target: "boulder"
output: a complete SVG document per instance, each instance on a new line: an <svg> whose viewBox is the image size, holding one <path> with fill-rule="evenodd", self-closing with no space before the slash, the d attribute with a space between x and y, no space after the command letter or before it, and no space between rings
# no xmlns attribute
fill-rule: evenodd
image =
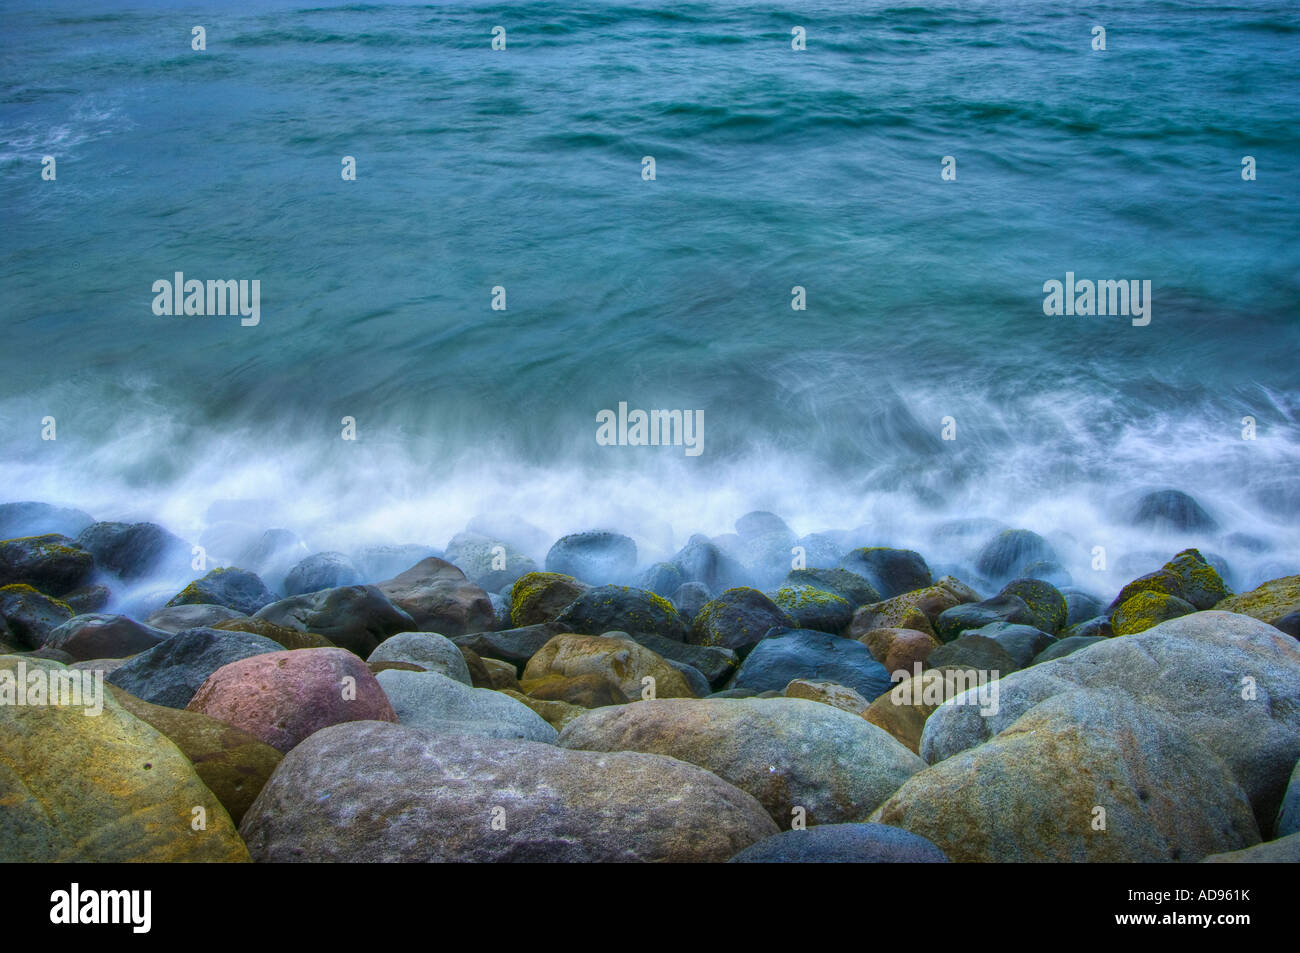
<svg viewBox="0 0 1300 953"><path fill-rule="evenodd" d="M1300 644L1265 623L1234 613L1205 611L1170 620L1139 633L1093 644L1086 650L1006 676L999 682L999 710L986 718L970 707L946 706L928 719L920 754L932 764L988 741L1035 705L1056 694L1083 689L1136 699L1152 717L1163 716L1226 764L1255 807L1261 831L1271 826L1293 765L1300 756Z"/></svg>
<svg viewBox="0 0 1300 953"><path fill-rule="evenodd" d="M934 630L936 635L942 642L951 642L966 631L975 630L994 622L1033 625L1034 615L1022 599L1015 595L1000 595L978 602L958 605L944 611L935 619Z"/></svg>
<svg viewBox="0 0 1300 953"><path fill-rule="evenodd" d="M530 697L540 701L557 701L587 709L628 703L629 698L608 674L582 674L570 676L554 674L532 679L522 679L520 689Z"/></svg>
<svg viewBox="0 0 1300 953"><path fill-rule="evenodd" d="M580 595L590 587L570 576L562 574L533 572L524 575L514 583L511 592L511 618L515 627L520 628L534 625L551 623Z"/></svg>
<svg viewBox="0 0 1300 953"><path fill-rule="evenodd" d="M191 546L155 523L97 522L83 530L77 537L77 545L91 554L97 567L115 574L124 580L136 580L157 574L185 573L190 570Z"/></svg>
<svg viewBox="0 0 1300 953"><path fill-rule="evenodd" d="M0 863L101 862L247 861L249 857L224 806L202 781L185 755L165 736L124 708L107 692L99 716L86 718L86 709L77 706L0 704ZM67 670L56 662L0 657L0 683L18 678L20 664L26 666L29 679L37 665L48 675ZM197 832L190 827L196 807L203 810L207 829Z"/></svg>
<svg viewBox="0 0 1300 953"><path fill-rule="evenodd" d="M187 586L167 603L168 606L187 605L219 605L228 607L246 615L251 615L277 599L256 574L235 568L216 568Z"/></svg>
<svg viewBox="0 0 1300 953"><path fill-rule="evenodd" d="M263 636L287 649L333 647L333 643L321 635L277 625L263 618L240 616L213 623L209 627L220 630L245 632Z"/></svg>
<svg viewBox="0 0 1300 953"><path fill-rule="evenodd" d="M322 635L336 646L347 649L365 658L385 639L400 632L420 629L415 620L376 586L366 585L334 588L290 597L263 607L254 616L279 626Z"/></svg>
<svg viewBox="0 0 1300 953"><path fill-rule="evenodd" d="M731 859L729 863L946 863L947 859L942 850L924 838L900 829L873 823L823 824L803 830L787 830L761 841L742 851Z"/></svg>
<svg viewBox="0 0 1300 953"><path fill-rule="evenodd" d="M514 664L520 672L531 657L547 642L559 633L554 625L539 624L494 632L484 632L452 637L452 641L459 646L471 649L481 656L499 659Z"/></svg>
<svg viewBox="0 0 1300 953"><path fill-rule="evenodd" d="M1271 580L1246 593L1224 599L1213 607L1217 610L1244 614L1266 622L1271 622L1300 611L1300 574Z"/></svg>
<svg viewBox="0 0 1300 953"><path fill-rule="evenodd" d="M925 763L863 717L823 704L799 698L746 699L666 699L593 710L567 724L558 741L561 747L594 751L636 751L665 755L703 767L756 797L779 826L789 827L801 807L809 825L863 819Z"/></svg>
<svg viewBox="0 0 1300 953"><path fill-rule="evenodd" d="M869 701L888 690L892 684L890 675L865 646L857 641L810 630L786 630L774 634L758 643L742 664L735 677L733 687L749 689L758 692L771 690L782 691L791 680L798 678L829 680L853 689Z"/></svg>
<svg viewBox="0 0 1300 953"><path fill-rule="evenodd" d="M460 568L471 582L487 591L496 592L513 583L524 574L535 571L537 567L533 560L504 541L477 533L463 532L454 537L449 543L443 558Z"/></svg>
<svg viewBox="0 0 1300 953"><path fill-rule="evenodd" d="M104 659L124 659L147 651L171 638L173 634L141 623L122 615L100 614L88 614L73 617L51 632L45 642L46 646L64 651L77 661Z"/></svg>
<svg viewBox="0 0 1300 953"><path fill-rule="evenodd" d="M670 600L684 623L689 626L701 608L711 600L712 594L706 585L698 582L688 582L681 585L672 595Z"/></svg>
<svg viewBox="0 0 1300 953"><path fill-rule="evenodd" d="M881 601L880 594L865 577L845 569L837 568L808 568L792 570L786 577L785 582L787 586L800 586L807 585L839 596L847 601L854 608Z"/></svg>
<svg viewBox="0 0 1300 953"><path fill-rule="evenodd" d="M1300 833L1294 833L1290 835L1239 850L1213 854L1202 858L1201 863L1250 863L1293 864L1300 863Z"/></svg>
<svg viewBox="0 0 1300 953"><path fill-rule="evenodd" d="M432 730L494 738L514 738L553 743L557 736L556 730L529 707L497 691L475 688L436 672L412 672L389 669L375 676L390 702L398 724Z"/></svg>
<svg viewBox="0 0 1300 953"><path fill-rule="evenodd" d="M615 630L637 635L644 633L656 635L679 642L686 638L687 628L670 602L666 599L647 590L609 585L584 590L555 618L555 624L564 631L583 634L596 635Z"/></svg>
<svg viewBox="0 0 1300 953"><path fill-rule="evenodd" d="M495 612L486 592L469 581L461 570L449 562L435 557L429 557L377 587L413 619L417 630L438 632L448 636L460 635L495 628Z"/></svg>
<svg viewBox="0 0 1300 953"><path fill-rule="evenodd" d="M517 690L501 689L501 693L525 705L540 716L559 733L569 722L587 712L587 708L559 700L540 699L523 694Z"/></svg>
<svg viewBox="0 0 1300 953"><path fill-rule="evenodd" d="M597 675L616 686L629 698L642 698L645 678L653 678L654 698L687 698L695 697L685 677L656 654L631 640L598 636L563 634L548 641L528 662L521 679L527 694L536 694L528 686L528 681L552 675L568 676Z"/></svg>
<svg viewBox="0 0 1300 953"><path fill-rule="evenodd" d="M56 534L73 538L95 521L92 516L78 509L61 507L41 502L25 501L0 504L0 541L14 538Z"/></svg>
<svg viewBox="0 0 1300 953"><path fill-rule="evenodd" d="M1135 525L1167 532L1210 531L1218 529L1218 524L1193 497L1179 490L1166 489L1145 494L1130 511L1129 519Z"/></svg>
<svg viewBox="0 0 1300 953"><path fill-rule="evenodd" d="M824 704L864 717L871 703L857 692L850 688L831 681L799 678L792 680L783 691L783 697L802 698Z"/></svg>
<svg viewBox="0 0 1300 953"><path fill-rule="evenodd" d="M1164 621L1193 613L1195 609L1191 604L1175 596L1148 590L1139 592L1128 599L1112 614L1111 623L1115 636L1126 636L1144 631Z"/></svg>
<svg viewBox="0 0 1300 953"><path fill-rule="evenodd" d="M616 533L603 531L595 531L568 535L555 542L547 553L544 566L547 572L568 575L592 585L627 582L630 578L637 564L637 546L631 538Z"/></svg>
<svg viewBox="0 0 1300 953"><path fill-rule="evenodd" d="M96 565L92 554L68 537L56 534L47 535L0 540L0 587L15 584L26 584L49 596L59 597L87 584Z"/></svg>
<svg viewBox="0 0 1300 953"><path fill-rule="evenodd" d="M1029 612L1030 620L1027 624L1049 635L1053 636L1065 628L1068 615L1068 608L1063 594L1049 583L1036 578L1020 578L1007 583L998 594L999 597L1019 597L1025 604Z"/></svg>
<svg viewBox="0 0 1300 953"><path fill-rule="evenodd" d="M245 818L240 830L255 861L350 862L506 861L529 862L668 861L722 861L777 830L756 800L706 771L670 758L626 752L608 754L566 750L534 742L461 736L369 721L320 730L286 757Z"/></svg>
<svg viewBox="0 0 1300 953"><path fill-rule="evenodd" d="M65 603L47 596L28 584L11 584L0 587L0 637L9 643L27 649L40 649L54 631L74 617L73 609Z"/></svg>
<svg viewBox="0 0 1300 953"><path fill-rule="evenodd" d="M996 583L1005 581L1023 575L1022 570L1028 565L1038 562L1059 562L1059 558L1050 544L1042 537L1031 531L1023 529L1013 529L1001 532L982 548L976 557L975 568L980 575Z"/></svg>
<svg viewBox="0 0 1300 953"><path fill-rule="evenodd" d="M931 572L924 559L917 552L884 547L864 547L852 551L843 558L840 567L865 577L881 595L885 599L930 586L932 582Z"/></svg>
<svg viewBox="0 0 1300 953"><path fill-rule="evenodd" d="M924 664L932 652L942 644L932 635L919 630L900 628L880 628L869 631L857 640L866 646L874 658L881 663L886 671L891 674L901 671L910 673L918 663Z"/></svg>
<svg viewBox="0 0 1300 953"><path fill-rule="evenodd" d="M391 637L380 644L368 657L369 662L398 661L412 663L427 671L437 672L466 685L473 685L469 667L460 647L438 633L416 632L405 632Z"/></svg>
<svg viewBox="0 0 1300 953"><path fill-rule="evenodd" d="M703 607L695 618L687 638L693 644L725 647L733 650L743 657L773 628L794 628L793 620L764 594L752 588L735 588L726 591Z"/></svg>
<svg viewBox="0 0 1300 953"><path fill-rule="evenodd" d="M1079 689L1052 696L1031 708L990 741L956 755L912 776L869 819L925 836L958 862L1145 862L1196 861L1209 854L1257 844L1259 835L1246 793L1215 754L1159 714L1116 692ZM948 704L931 716L926 735L938 718L956 706ZM1047 664L1064 666L1069 659Z"/></svg>
<svg viewBox="0 0 1300 953"><path fill-rule="evenodd" d="M284 589L286 595L290 596L327 589L363 584L365 581L350 558L344 553L329 551L313 554L303 559L290 568L285 578Z"/></svg>
<svg viewBox="0 0 1300 953"><path fill-rule="evenodd" d="M396 721L396 715L377 679L356 655L339 647L272 652L251 656L225 665L209 676L186 707L242 729L284 753L321 728L349 721ZM418 677L435 677L430 672Z"/></svg>
<svg viewBox="0 0 1300 953"><path fill-rule="evenodd" d="M844 631L853 619L853 607L842 597L808 585L780 587L771 597L773 602L795 621L796 627L838 634Z"/></svg>
<svg viewBox="0 0 1300 953"><path fill-rule="evenodd" d="M850 637L859 639L873 629L886 628L906 628L905 622L913 619L916 613L921 613L928 625L920 631L927 631L946 610L975 601L975 593L950 577L945 577L937 583L871 604L861 606L854 615L848 633ZM956 585L951 588L946 584L949 580Z"/></svg>

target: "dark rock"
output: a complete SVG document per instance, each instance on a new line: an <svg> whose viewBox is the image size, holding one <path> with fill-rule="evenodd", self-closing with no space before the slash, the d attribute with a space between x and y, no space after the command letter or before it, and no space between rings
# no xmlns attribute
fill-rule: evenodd
<svg viewBox="0 0 1300 953"><path fill-rule="evenodd" d="M742 657L773 628L794 628L793 620L761 592L748 588L734 588L726 591L702 607L693 622L687 641L699 645L714 645L732 649Z"/></svg>
<svg viewBox="0 0 1300 953"><path fill-rule="evenodd" d="M167 603L168 606L187 605L222 605L250 616L276 600L274 595L256 574L235 568L216 568L187 586Z"/></svg>
<svg viewBox="0 0 1300 953"><path fill-rule="evenodd" d="M170 638L172 633L141 623L122 615L100 614L87 614L73 617L48 634L44 645L66 652L77 661L126 658L148 650Z"/></svg>
<svg viewBox="0 0 1300 953"><path fill-rule="evenodd" d="M815 568L811 569L792 570L786 577L786 584L791 586L810 585L844 598L854 608L883 601L883 598L868 579L863 576L845 569L834 568L830 569Z"/></svg>
<svg viewBox="0 0 1300 953"><path fill-rule="evenodd" d="M1068 608L1064 597L1054 586L1043 580L1031 578L1020 578L1009 583L997 594L1001 597L1016 596L1023 600L1031 615L1029 624L1052 636L1065 627L1068 616Z"/></svg>
<svg viewBox="0 0 1300 953"><path fill-rule="evenodd" d="M817 630L840 635L853 620L854 610L848 601L837 595L809 585L783 587L771 595L772 600L794 620L797 628Z"/></svg>
<svg viewBox="0 0 1300 953"><path fill-rule="evenodd" d="M710 592L718 592L743 585L746 580L744 571L740 564L707 538L698 534L691 537L686 546L673 557L672 562L680 568L686 582L699 582L706 586Z"/></svg>
<svg viewBox="0 0 1300 953"><path fill-rule="evenodd" d="M970 635L947 643L934 650L926 661L929 668L951 667L987 671L999 677L1019 669L1014 658L995 640L976 635Z"/></svg>
<svg viewBox="0 0 1300 953"><path fill-rule="evenodd" d="M1280 630L1294 638L1300 639L1300 612L1294 612L1276 619L1271 623Z"/></svg>
<svg viewBox="0 0 1300 953"><path fill-rule="evenodd" d="M520 672L531 657L556 635L562 633L559 628L550 624L538 624L500 631L487 631L451 637L452 641L459 646L470 648L482 657L502 660L515 665Z"/></svg>
<svg viewBox="0 0 1300 953"><path fill-rule="evenodd" d="M980 574L995 582L1002 582L1023 574L1024 567L1037 562L1050 562L1059 563L1059 559L1050 544L1037 534L1025 529L1004 530L981 549L976 558L975 567Z"/></svg>
<svg viewBox="0 0 1300 953"><path fill-rule="evenodd" d="M712 594L706 585L698 582L687 582L682 585L672 594L671 601L677 610L680 617L685 624L690 625L702 607L711 600Z"/></svg>
<svg viewBox="0 0 1300 953"><path fill-rule="evenodd" d="M924 559L915 551L878 547L864 547L852 551L843 558L840 567L866 578L884 599L929 586L933 582L930 570Z"/></svg>
<svg viewBox="0 0 1300 953"><path fill-rule="evenodd" d="M947 863L947 857L937 846L923 837L895 827L873 823L817 824L804 830L789 830L763 840L742 851L731 859L730 863Z"/></svg>
<svg viewBox="0 0 1300 953"><path fill-rule="evenodd" d="M247 618L246 614L225 606L213 605L180 605L161 608L145 617L145 623L153 627L174 633L188 629L211 626L224 621Z"/></svg>
<svg viewBox="0 0 1300 953"><path fill-rule="evenodd" d="M609 585L583 591L554 621L563 631L591 635L600 635L608 631L622 631L633 635L647 633L682 642L686 638L687 628L671 604L664 598L646 590Z"/></svg>
<svg viewBox="0 0 1300 953"><path fill-rule="evenodd" d="M83 530L94 522L94 518L80 510L56 506L39 502L13 502L0 504L0 541L14 538L55 534L74 538Z"/></svg>
<svg viewBox="0 0 1300 953"><path fill-rule="evenodd" d="M77 544L92 554L97 567L114 573L125 580L141 579L154 574L189 571L191 546L156 524L146 522L129 524L117 522L97 522L83 530L77 538Z"/></svg>
<svg viewBox="0 0 1300 953"><path fill-rule="evenodd" d="M77 614L84 614L96 612L104 608L109 602L111 595L110 591L106 586L97 584L83 586L68 593L61 597L61 601L67 604Z"/></svg>
<svg viewBox="0 0 1300 953"><path fill-rule="evenodd" d="M431 556L391 579L378 584L378 589L411 617L420 631L436 632L449 637L493 628L496 623L496 614L488 595L482 588L471 583L460 569L449 562Z"/></svg>
<svg viewBox="0 0 1300 953"><path fill-rule="evenodd" d="M791 629L775 633L759 642L744 660L732 684L733 688L746 688L756 691L781 691L795 678L829 680L857 691L863 698L871 700L888 691L892 684L890 675L862 643L817 631Z"/></svg>
<svg viewBox="0 0 1300 953"><path fill-rule="evenodd" d="M684 583L684 577L679 567L672 563L660 562L654 564L640 575L637 588L647 590L666 598L671 597Z"/></svg>
<svg viewBox="0 0 1300 953"><path fill-rule="evenodd" d="M65 536L54 534L17 538L0 541L0 586L15 584L26 584L48 595L59 597L87 583L95 567L93 555Z"/></svg>
<svg viewBox="0 0 1300 953"><path fill-rule="evenodd" d="M1075 637L1089 637L1112 638L1115 634L1111 626L1109 617L1105 615L1100 615L1090 619L1086 620L1068 628L1064 631L1064 636L1068 638Z"/></svg>
<svg viewBox="0 0 1300 953"><path fill-rule="evenodd" d="M567 575L556 573L529 573L517 580L511 590L511 620L516 627L550 623L581 594L591 587Z"/></svg>
<svg viewBox="0 0 1300 953"><path fill-rule="evenodd" d="M772 533L779 533L787 535L793 538L794 534L786 523L779 517L769 512L763 511L753 511L739 518L734 525L737 534L743 538L750 538Z"/></svg>
<svg viewBox="0 0 1300 953"><path fill-rule="evenodd" d="M965 631L978 629L990 623L999 621L1020 624L1032 625L1035 617L1022 598L1014 595L994 597L980 602L957 605L942 612L934 622L935 635L942 641L950 642L957 638Z"/></svg>
<svg viewBox="0 0 1300 953"><path fill-rule="evenodd" d="M708 697L713 690L709 681L700 670L691 665L671 659L664 659L668 664L683 674L694 695L699 698Z"/></svg>
<svg viewBox="0 0 1300 953"><path fill-rule="evenodd" d="M995 622L985 626L973 633L965 634L957 640L981 637L990 639L1000 645L1015 662L1017 668L1024 668L1031 664L1036 656L1043 652L1057 641L1052 636L1030 625L1022 625L1003 622Z"/></svg>
<svg viewBox="0 0 1300 953"><path fill-rule="evenodd" d="M1067 613L1066 618L1066 626L1070 627L1104 613L1104 603L1099 598L1082 590L1073 588L1067 588L1060 590L1066 602Z"/></svg>
<svg viewBox="0 0 1300 953"><path fill-rule="evenodd" d="M595 531L569 535L561 538L550 548L545 561L545 571L570 575L584 582L595 585L626 582L636 568L637 548L635 542L628 537L613 532Z"/></svg>
<svg viewBox="0 0 1300 953"><path fill-rule="evenodd" d="M209 676L227 664L256 655L283 651L279 644L258 635L205 628L195 628L179 633L136 656L107 676L107 681L152 704L181 709L185 708Z"/></svg>
<svg viewBox="0 0 1300 953"><path fill-rule="evenodd" d="M323 635L335 645L349 650L364 658L369 656L381 641L399 632L420 630L420 626L376 586L351 586L302 594L264 606L255 616L287 628Z"/></svg>
<svg viewBox="0 0 1300 953"><path fill-rule="evenodd" d="M349 557L339 552L329 551L313 554L300 561L288 571L284 584L285 595L290 596L332 588L362 584L364 580Z"/></svg>
<svg viewBox="0 0 1300 953"><path fill-rule="evenodd" d="M1179 490L1167 489L1149 493L1142 497L1131 512L1130 519L1136 525L1167 531L1208 531L1217 529L1219 524L1189 495Z"/></svg>
<svg viewBox="0 0 1300 953"><path fill-rule="evenodd" d="M0 588L0 640L16 646L28 649L40 649L53 631L73 617L73 611L65 603L52 598L25 584L10 584Z"/></svg>
<svg viewBox="0 0 1300 953"><path fill-rule="evenodd" d="M285 649L334 647L334 643L320 634L293 629L275 624L263 618L241 616L212 623L209 627L225 631L236 631L250 633L262 636L281 645Z"/></svg>

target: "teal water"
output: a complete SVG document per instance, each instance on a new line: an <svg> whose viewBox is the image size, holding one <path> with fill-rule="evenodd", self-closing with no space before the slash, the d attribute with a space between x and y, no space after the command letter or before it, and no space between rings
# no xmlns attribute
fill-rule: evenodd
<svg viewBox="0 0 1300 953"><path fill-rule="evenodd" d="M722 532L749 508L781 512L800 532L861 525L882 542L916 546L938 563L932 527L952 518L985 517L1054 534L1077 568L1098 543L1120 552L1167 548L1128 528L1123 512L1141 490L1169 486L1191 491L1236 537L1201 540L1252 578L1299 570L1300 376L1300 9L1289 3L1095 3L1085 12L1030 1L906 7L872 2L734 3L309 4L253 0L230 12L158 3L0 3L0 288L5 328L0 370L0 483L6 496L78 504L102 518L151 518L197 539L218 500L259 500L259 519L300 532L319 550L363 539L442 543L475 513L516 513L554 533L610 525L635 535L647 555L675 548L693 531ZM193 278L261 280L261 324L242 328L237 317L156 317L151 284L179 270ZM704 449L597 446L595 414L619 404L704 411ZM1152 281L1152 320L1043 315L1043 283L1066 275ZM1089 48L1094 23L1108 29L1106 52ZM340 179L341 156L357 157L357 181ZM57 156L57 181L40 180L44 154ZM190 50L192 25L206 27L208 50ZM1257 158L1258 180L1241 180L1242 156ZM808 50L790 50L794 25L807 28ZM57 441L40 440L43 416L57 418ZM507 27L507 50L489 48L494 25ZM340 440L342 417L356 418L358 440ZM807 311L790 309L794 285L807 288ZM957 158L957 181L940 178L944 155ZM507 311L490 309L495 285L507 288ZM641 179L644 155L656 158L656 181ZM1246 415L1257 420L1257 440L1241 439ZM954 418L957 440L940 439L944 417Z"/></svg>

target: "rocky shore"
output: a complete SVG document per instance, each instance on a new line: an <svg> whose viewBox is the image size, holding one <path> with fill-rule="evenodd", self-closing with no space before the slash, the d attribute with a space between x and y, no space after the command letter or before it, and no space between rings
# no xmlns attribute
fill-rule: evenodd
<svg viewBox="0 0 1300 953"><path fill-rule="evenodd" d="M691 861L745 862L1206 861L1300 860L1300 575L1282 576L1235 594L1230 568L1209 549L1218 530L1190 496L1166 490L1143 498L1134 521L1173 527L1193 542L1111 592L1070 577L1050 541L1027 527L986 531L969 559L857 542L849 531L798 536L774 513L746 513L725 536L694 536L666 560L646 560L631 537L603 529L550 539L533 526L476 520L441 549L416 543L317 553L287 530L270 529L240 547L190 543L154 523L101 522L81 511L34 502L0 504L0 861Z"/></svg>

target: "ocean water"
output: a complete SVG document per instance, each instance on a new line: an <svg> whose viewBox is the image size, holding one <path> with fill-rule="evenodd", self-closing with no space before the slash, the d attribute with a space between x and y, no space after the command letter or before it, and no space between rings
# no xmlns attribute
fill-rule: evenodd
<svg viewBox="0 0 1300 953"><path fill-rule="evenodd" d="M1102 593L1192 543L1227 559L1239 587L1300 569L1300 227L1300 6L1282 2L1100 2L1080 11L1034 1L891 6L887 3L316 3L249 0L224 11L169 3L0 2L0 496L79 505L101 518L157 520L192 541L235 511L253 528L289 527L316 550L387 541L443 544L474 515L526 520L552 534L601 527L632 534L647 562L756 508L777 511L799 532L856 528L858 541L914 546L936 565L964 565L979 540L954 541L952 520L986 519L1047 534L1077 578ZM1043 283L1066 276L1151 281L1151 323L1138 327L1125 316L1045 316ZM260 280L260 324L229 316L155 316L152 285L180 271L188 278ZM597 445L596 414L619 406L703 411L703 449ZM1183 539L1132 527L1127 514L1141 492L1169 486L1193 493L1224 529ZM1089 574L1096 545L1108 550L1110 574ZM205 26L207 51L190 49L192 26ZM57 180L41 180L42 156L56 156ZM357 158L357 181L341 179L342 156ZM1107 50L1090 48L1094 24L1107 28ZM791 50L792 27L806 28L807 50ZM494 25L506 27L506 50L490 49ZM956 158L956 181L941 179L942 157ZM793 287L806 288L807 310L791 309ZM357 440L341 440L342 418L355 418ZM45 416L56 418L57 440L40 439ZM1256 157L1257 179L1242 180L1245 155ZM492 310L493 287L506 288L506 310ZM642 179L642 157L655 157L656 179Z"/></svg>

